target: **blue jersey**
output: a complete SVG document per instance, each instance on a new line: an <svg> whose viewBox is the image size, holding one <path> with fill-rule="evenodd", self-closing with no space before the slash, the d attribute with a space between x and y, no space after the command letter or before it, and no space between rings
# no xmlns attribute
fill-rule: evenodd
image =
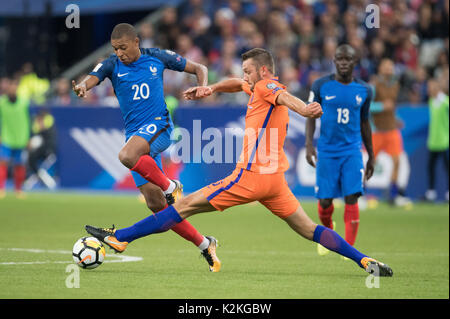
<svg viewBox="0 0 450 319"><path fill-rule="evenodd" d="M372 97L372 91L369 85L363 81L355 79L349 84L344 84L337 81L334 74L330 74L317 80L312 84L309 102L317 102L321 104L323 110L323 114L321 118L320 137L317 145L318 151L322 157L335 157L347 155L358 152L359 154L362 146L361 128L360 128L361 120L367 120L369 116L369 109Z"/></svg>
<svg viewBox="0 0 450 319"><path fill-rule="evenodd" d="M163 85L163 73L166 68L171 70L180 71L184 71L186 63L185 59L174 52L169 50L163 50L156 48L144 49L140 48L141 54L138 60L127 65L123 64L115 54L98 64L90 74L99 78L100 82L107 77L111 80L116 95L118 100L125 124L125 130L127 139L145 125L152 122L156 119L166 119L171 122L164 98Z"/></svg>

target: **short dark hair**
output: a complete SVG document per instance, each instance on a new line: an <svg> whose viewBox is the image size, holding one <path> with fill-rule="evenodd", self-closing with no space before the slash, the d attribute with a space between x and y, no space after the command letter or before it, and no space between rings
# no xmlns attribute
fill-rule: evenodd
<svg viewBox="0 0 450 319"><path fill-rule="evenodd" d="M119 39L125 36L126 37L130 39L135 39L137 36L137 32L135 28L131 24L125 23L120 23L115 26L111 34L111 39Z"/></svg>
<svg viewBox="0 0 450 319"><path fill-rule="evenodd" d="M242 61L244 61L251 58L256 62L258 68L262 66L266 66L270 72L274 74L275 72L275 68L274 61L273 57L270 52L264 49L260 48L254 48L242 54Z"/></svg>
<svg viewBox="0 0 450 319"><path fill-rule="evenodd" d="M336 53L341 52L346 52L350 54L354 57L358 56L357 55L356 51L353 47L348 44L340 44L336 49Z"/></svg>

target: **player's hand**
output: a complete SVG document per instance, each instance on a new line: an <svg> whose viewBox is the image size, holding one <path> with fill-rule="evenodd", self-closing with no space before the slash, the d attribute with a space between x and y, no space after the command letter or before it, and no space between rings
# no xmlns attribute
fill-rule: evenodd
<svg viewBox="0 0 450 319"><path fill-rule="evenodd" d="M72 89L78 97L85 97L87 91L86 84L83 82L77 85L75 81L73 79L72 81Z"/></svg>
<svg viewBox="0 0 450 319"><path fill-rule="evenodd" d="M365 177L366 182L368 180L373 176L374 170L374 163L375 161L373 157L369 157L369 158L366 164Z"/></svg>
<svg viewBox="0 0 450 319"><path fill-rule="evenodd" d="M192 87L183 92L183 97L187 100L194 100L203 98L211 95L212 91L211 87L205 86L198 86L196 87Z"/></svg>
<svg viewBox="0 0 450 319"><path fill-rule="evenodd" d="M309 164L313 167L316 167L317 155L315 147L312 145L306 145L306 159Z"/></svg>
<svg viewBox="0 0 450 319"><path fill-rule="evenodd" d="M306 112L305 116L310 118L314 118L314 119L318 118L322 116L323 112L321 105L317 102L313 102L309 104L308 104L306 108Z"/></svg>

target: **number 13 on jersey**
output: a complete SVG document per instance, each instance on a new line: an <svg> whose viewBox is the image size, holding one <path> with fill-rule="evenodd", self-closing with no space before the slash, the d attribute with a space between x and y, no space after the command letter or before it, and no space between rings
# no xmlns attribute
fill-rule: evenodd
<svg viewBox="0 0 450 319"><path fill-rule="evenodd" d="M337 118L337 123L343 124L347 124L349 121L349 109L347 108L337 108L338 115Z"/></svg>

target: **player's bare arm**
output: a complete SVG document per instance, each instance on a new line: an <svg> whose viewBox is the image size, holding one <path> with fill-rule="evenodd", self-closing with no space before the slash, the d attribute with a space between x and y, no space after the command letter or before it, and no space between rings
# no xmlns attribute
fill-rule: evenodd
<svg viewBox="0 0 450 319"><path fill-rule="evenodd" d="M316 124L316 119L312 118L308 118L306 122L305 139L306 155L306 159L309 164L314 167L316 167L317 155L316 149L315 148L313 144L313 138L315 130Z"/></svg>
<svg viewBox="0 0 450 319"><path fill-rule="evenodd" d="M286 91L279 94L276 101L277 105L285 105L290 109L304 117L311 118L318 118L322 116L323 112L320 104L316 102L313 102L308 105L300 99Z"/></svg>
<svg viewBox="0 0 450 319"><path fill-rule="evenodd" d="M364 145L368 154L368 160L366 164L365 177L366 180L368 180L372 177L374 170L374 165L375 159L373 151L372 140L372 135L371 126L369 121L368 119L366 120L361 120L361 125L360 123L361 130L361 134Z"/></svg>
<svg viewBox="0 0 450 319"><path fill-rule="evenodd" d="M94 87L99 83L99 79L96 76L88 75L78 84L73 80L72 81L72 89L78 97L85 97L88 90L89 90Z"/></svg>
<svg viewBox="0 0 450 319"><path fill-rule="evenodd" d="M183 93L184 98L190 100L203 98L217 92L231 93L235 92L239 92L243 90L242 87L244 80L240 78L231 78L219 82L209 86L199 87L200 86L190 88Z"/></svg>
<svg viewBox="0 0 450 319"><path fill-rule="evenodd" d="M191 88L182 93L190 97L185 99L197 99L206 96L204 91L210 91L207 87L208 81L208 70L206 66L202 64L187 60L184 72L190 73L191 74L195 74L197 78L197 84L199 85L194 88Z"/></svg>

